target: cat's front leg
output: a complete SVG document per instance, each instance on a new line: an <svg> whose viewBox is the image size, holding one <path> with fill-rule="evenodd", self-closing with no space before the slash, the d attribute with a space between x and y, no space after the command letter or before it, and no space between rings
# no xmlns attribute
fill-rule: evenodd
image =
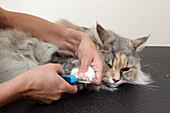
<svg viewBox="0 0 170 113"><path fill-rule="evenodd" d="M87 83L91 83L95 77L95 72L92 68L91 66L87 69L89 70L85 73L85 77L83 78L79 78L78 75L79 68L73 68L70 74L75 76L76 77L80 80L84 79L83 80L85 81L82 81L86 84L79 83L78 85L78 89L79 91L84 89L85 88L90 89L88 90L92 90L99 91L101 88L101 86L97 86L93 85L87 86Z"/></svg>
<svg viewBox="0 0 170 113"><path fill-rule="evenodd" d="M95 73L91 66L87 69L89 70L85 73L85 76L81 78L81 77L78 76L78 74L79 68L74 68L72 69L70 74L73 75L81 81L83 81L85 83L91 83L92 82L94 77L95 77Z"/></svg>

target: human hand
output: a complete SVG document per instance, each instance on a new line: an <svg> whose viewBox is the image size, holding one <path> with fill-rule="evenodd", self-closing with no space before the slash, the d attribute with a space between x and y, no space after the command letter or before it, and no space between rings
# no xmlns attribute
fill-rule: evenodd
<svg viewBox="0 0 170 113"><path fill-rule="evenodd" d="M100 85L102 78L104 68L104 64L96 48L96 47L88 35L84 34L78 48L76 52L76 54L81 61L81 65L79 70L78 75L79 76L83 77L87 71L89 66L91 66L95 72L95 78L93 80L92 84L99 85Z"/></svg>
<svg viewBox="0 0 170 113"><path fill-rule="evenodd" d="M63 93L68 93L73 94L77 92L77 86L75 85L71 85L67 82L61 77L57 74L64 74L64 72L62 66L58 64L45 64L47 65L39 66L35 67L25 73L24 74L25 78L26 76L26 80L29 84L29 90L24 93L23 94L24 97L30 99L39 103L50 103L53 101L60 99Z"/></svg>

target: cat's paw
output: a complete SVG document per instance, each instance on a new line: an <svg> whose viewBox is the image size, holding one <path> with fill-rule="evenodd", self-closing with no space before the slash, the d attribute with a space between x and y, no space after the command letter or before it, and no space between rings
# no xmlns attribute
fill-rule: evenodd
<svg viewBox="0 0 170 113"><path fill-rule="evenodd" d="M82 81L86 81L83 83L87 82L91 83L92 82L94 77L95 77L95 73L93 69L91 68L93 67L89 67L87 72L85 73L85 77L81 78L78 76L78 73L79 69L77 68L73 68L71 72L71 75L73 75L77 78Z"/></svg>

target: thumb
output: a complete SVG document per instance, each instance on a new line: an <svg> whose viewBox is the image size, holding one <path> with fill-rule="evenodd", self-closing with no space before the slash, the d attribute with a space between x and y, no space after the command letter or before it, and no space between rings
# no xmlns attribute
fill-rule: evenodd
<svg viewBox="0 0 170 113"><path fill-rule="evenodd" d="M67 86L67 91L66 92L70 94L74 94L77 93L77 85L71 85L69 84L68 88Z"/></svg>
<svg viewBox="0 0 170 113"><path fill-rule="evenodd" d="M87 56L83 56L81 59L81 64L78 74L79 77L84 77L85 72L87 72L89 67L91 63L91 61L92 59Z"/></svg>

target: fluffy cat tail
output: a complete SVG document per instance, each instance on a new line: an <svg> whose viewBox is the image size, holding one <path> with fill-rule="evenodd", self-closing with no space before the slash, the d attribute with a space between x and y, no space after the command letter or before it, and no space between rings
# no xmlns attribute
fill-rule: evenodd
<svg viewBox="0 0 170 113"><path fill-rule="evenodd" d="M150 76L149 74L145 73L140 70L139 69L137 73L138 75L135 81L134 80L134 84L145 85L147 85L153 83L153 81Z"/></svg>

